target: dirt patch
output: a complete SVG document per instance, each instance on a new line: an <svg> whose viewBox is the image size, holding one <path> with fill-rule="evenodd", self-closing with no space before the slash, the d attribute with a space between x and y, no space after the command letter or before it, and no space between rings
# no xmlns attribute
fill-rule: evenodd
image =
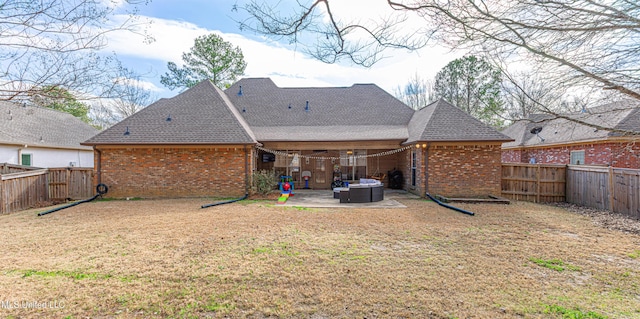
<svg viewBox="0 0 640 319"><path fill-rule="evenodd" d="M608 211L591 208L568 203L556 203L555 206L563 208L575 213L588 216L592 219L593 223L597 226L612 230L616 230L640 235L640 220L633 219L620 214L613 213Z"/></svg>
<svg viewBox="0 0 640 319"><path fill-rule="evenodd" d="M456 204L461 208L475 212L476 216L467 216L422 200L400 200L407 209L303 209L275 206L272 201L251 200L200 210L206 199L91 202L37 218L38 209L0 217L3 228L0 237L4 250L0 258L1 317L192 318L524 318L558 318L591 314L611 318L640 318L640 236L595 226L589 217L570 212L563 208L518 202L507 205L477 204Z"/></svg>

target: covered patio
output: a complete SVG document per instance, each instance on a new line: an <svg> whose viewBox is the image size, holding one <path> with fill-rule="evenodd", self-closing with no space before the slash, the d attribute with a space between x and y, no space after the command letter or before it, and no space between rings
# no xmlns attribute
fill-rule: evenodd
<svg viewBox="0 0 640 319"><path fill-rule="evenodd" d="M362 208L391 209L404 208L407 207L398 201L400 199L412 199L419 200L421 197L403 190L399 190L385 189L384 194L384 199L378 202L360 203L340 203L340 199L334 199L332 190L310 190L302 189L296 191L294 196L290 197L285 204L278 206L293 207L316 208L347 208L345 209Z"/></svg>

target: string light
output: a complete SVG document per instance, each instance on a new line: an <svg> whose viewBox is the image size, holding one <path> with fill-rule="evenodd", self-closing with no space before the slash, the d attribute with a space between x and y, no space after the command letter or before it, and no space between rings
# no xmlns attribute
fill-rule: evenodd
<svg viewBox="0 0 640 319"><path fill-rule="evenodd" d="M410 149L414 146L409 145L404 147L396 149L373 154L363 155L350 155L345 157L335 156L317 156L313 154L309 155L295 154L289 153L282 151L273 150L258 146L256 146L256 149L269 153L282 156L288 157L292 157L296 156L299 158L311 159L328 160L341 160L371 158L387 156L393 155Z"/></svg>

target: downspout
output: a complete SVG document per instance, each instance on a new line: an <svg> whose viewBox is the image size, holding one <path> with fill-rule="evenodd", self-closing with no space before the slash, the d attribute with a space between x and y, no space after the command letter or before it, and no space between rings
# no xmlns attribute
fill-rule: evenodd
<svg viewBox="0 0 640 319"><path fill-rule="evenodd" d="M247 145L244 145L245 157L245 198L248 197L249 193L249 180L250 182L249 173L249 159Z"/></svg>
<svg viewBox="0 0 640 319"><path fill-rule="evenodd" d="M101 157L102 153L94 144L93 148L94 150L97 154L96 166L97 184L102 184L101 177Z"/></svg>
<svg viewBox="0 0 640 319"><path fill-rule="evenodd" d="M244 145L245 157L245 194L243 197L231 200L214 203L202 205L201 208L205 208L217 206L227 204L233 203L247 199L249 195L249 169L248 154L247 145Z"/></svg>

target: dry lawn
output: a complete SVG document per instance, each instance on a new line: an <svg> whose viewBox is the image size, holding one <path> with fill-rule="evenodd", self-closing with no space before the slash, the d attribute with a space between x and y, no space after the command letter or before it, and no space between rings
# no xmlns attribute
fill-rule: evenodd
<svg viewBox="0 0 640 319"><path fill-rule="evenodd" d="M457 206L477 212L473 217L442 208L431 202L413 199L401 200L407 209L306 209L276 207L273 201L250 201L203 209L198 208L208 200L180 200L92 202L40 217L35 210L0 216L3 253L0 257L0 318L266 318L640 318L640 235L602 228L594 224L590 217L570 212L562 208L520 202L507 205L461 204Z"/></svg>

